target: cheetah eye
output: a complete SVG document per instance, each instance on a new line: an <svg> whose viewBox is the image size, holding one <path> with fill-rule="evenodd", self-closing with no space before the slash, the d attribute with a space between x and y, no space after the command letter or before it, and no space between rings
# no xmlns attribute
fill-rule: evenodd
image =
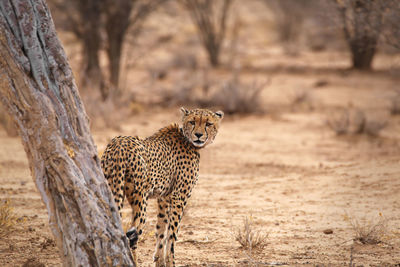
<svg viewBox="0 0 400 267"><path fill-rule="evenodd" d="M214 123L206 122L206 127L212 126L213 124Z"/></svg>
<svg viewBox="0 0 400 267"><path fill-rule="evenodd" d="M195 125L195 121L189 121L189 124L194 125Z"/></svg>

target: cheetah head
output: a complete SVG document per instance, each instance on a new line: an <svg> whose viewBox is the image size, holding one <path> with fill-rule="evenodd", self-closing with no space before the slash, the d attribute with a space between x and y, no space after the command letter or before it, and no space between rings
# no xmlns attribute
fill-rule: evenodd
<svg viewBox="0 0 400 267"><path fill-rule="evenodd" d="M213 142L215 138L218 131L219 125L224 115L222 111L213 112L209 110L205 109L198 109L188 110L182 107L181 109L182 115L183 132L186 138L197 148L201 148Z"/></svg>

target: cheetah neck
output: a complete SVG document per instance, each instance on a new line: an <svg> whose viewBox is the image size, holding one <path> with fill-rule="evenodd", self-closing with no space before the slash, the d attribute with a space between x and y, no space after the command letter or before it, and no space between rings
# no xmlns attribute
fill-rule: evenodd
<svg viewBox="0 0 400 267"><path fill-rule="evenodd" d="M163 128L162 128L150 137L146 138L148 141L164 139L171 139L171 141L175 141L179 142L185 147L191 150L198 152L201 148L194 146L186 136L184 135L183 130L178 124L174 123L170 125Z"/></svg>

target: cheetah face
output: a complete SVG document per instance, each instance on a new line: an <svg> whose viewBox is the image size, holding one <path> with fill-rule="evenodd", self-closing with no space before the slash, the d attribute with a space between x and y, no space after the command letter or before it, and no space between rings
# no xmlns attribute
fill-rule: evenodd
<svg viewBox="0 0 400 267"><path fill-rule="evenodd" d="M222 111L213 112L209 110L204 109L200 109L188 110L182 107L181 110L183 115L182 120L183 127L183 132L186 138L197 148L201 148L213 142L218 131L219 125L224 115Z"/></svg>

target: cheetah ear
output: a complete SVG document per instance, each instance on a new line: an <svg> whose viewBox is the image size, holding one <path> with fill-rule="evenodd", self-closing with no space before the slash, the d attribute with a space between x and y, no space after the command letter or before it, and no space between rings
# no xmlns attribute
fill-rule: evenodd
<svg viewBox="0 0 400 267"><path fill-rule="evenodd" d="M221 119L219 120L222 120L224 116L224 112L222 111L218 111L214 113Z"/></svg>
<svg viewBox="0 0 400 267"><path fill-rule="evenodd" d="M180 109L184 117L185 116L189 114L189 112L186 108L182 107Z"/></svg>

